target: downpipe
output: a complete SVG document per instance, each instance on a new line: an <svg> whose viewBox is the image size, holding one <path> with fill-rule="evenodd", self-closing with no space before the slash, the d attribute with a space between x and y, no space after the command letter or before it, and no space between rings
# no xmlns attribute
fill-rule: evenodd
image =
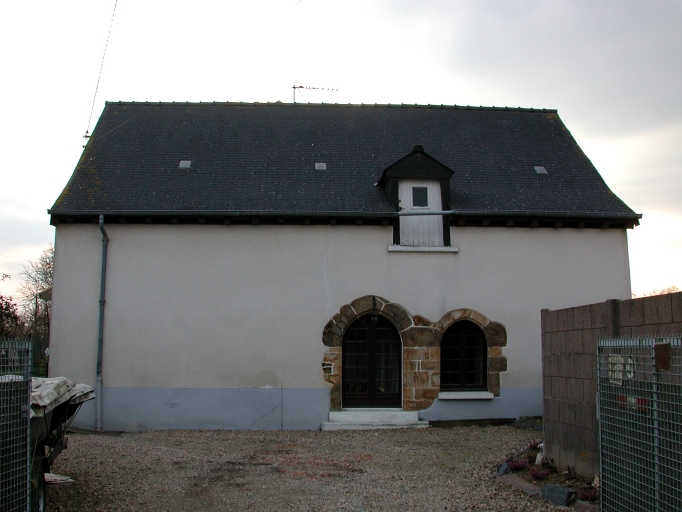
<svg viewBox="0 0 682 512"><path fill-rule="evenodd" d="M104 215L99 215L99 228L102 234L102 254L101 275L100 288L99 311L98 341L96 379L96 430L102 431L102 387L103 383L102 374L103 346L104 320L105 296L106 266L108 245L109 239L106 231L104 227Z"/></svg>

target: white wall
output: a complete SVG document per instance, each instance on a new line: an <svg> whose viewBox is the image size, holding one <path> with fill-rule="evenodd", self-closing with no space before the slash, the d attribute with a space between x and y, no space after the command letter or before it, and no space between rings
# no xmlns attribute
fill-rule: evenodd
<svg viewBox="0 0 682 512"><path fill-rule="evenodd" d="M387 247L393 239L391 227L349 226L302 226L124 225L106 225L110 237L104 339L104 385L110 387L155 388L326 388L320 364L325 350L321 340L323 326L342 306L363 295L378 294L436 322L448 310L469 307L506 326L508 334L508 372L502 374L502 387L541 387L540 311L631 297L626 234L624 230L499 228L452 228L452 243L460 248L460 253L388 253ZM97 225L61 224L57 226L50 373L94 385L96 358L101 239Z"/></svg>

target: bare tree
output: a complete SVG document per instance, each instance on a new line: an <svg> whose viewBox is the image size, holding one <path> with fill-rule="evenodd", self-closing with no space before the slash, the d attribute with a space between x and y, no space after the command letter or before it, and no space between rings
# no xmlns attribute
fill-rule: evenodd
<svg viewBox="0 0 682 512"><path fill-rule="evenodd" d="M20 304L22 308L22 318L27 327L27 331L34 337L45 340L49 340L49 331L51 311L51 301L40 299L40 293L51 287L53 281L54 247L51 243L37 259L23 266L21 274L23 282L18 291L20 295Z"/></svg>
<svg viewBox="0 0 682 512"><path fill-rule="evenodd" d="M13 338L22 336L24 333L24 326L18 310L18 306L14 301L12 297L6 297L0 294L0 338L5 337Z"/></svg>
<svg viewBox="0 0 682 512"><path fill-rule="evenodd" d="M634 298L639 298L644 297L661 295L675 293L682 291L677 286L673 285L672 286L660 289L657 289L649 292L645 292L639 296L633 293L632 296Z"/></svg>

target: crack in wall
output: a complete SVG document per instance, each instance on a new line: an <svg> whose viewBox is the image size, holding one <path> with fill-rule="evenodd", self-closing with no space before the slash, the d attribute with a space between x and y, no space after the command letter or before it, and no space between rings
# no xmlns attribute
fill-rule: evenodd
<svg viewBox="0 0 682 512"><path fill-rule="evenodd" d="M272 409L268 412L262 415L256 419L249 425L249 429L254 426L261 420L274 414L276 410L280 408L282 404L280 400L280 403L279 403L272 407Z"/></svg>

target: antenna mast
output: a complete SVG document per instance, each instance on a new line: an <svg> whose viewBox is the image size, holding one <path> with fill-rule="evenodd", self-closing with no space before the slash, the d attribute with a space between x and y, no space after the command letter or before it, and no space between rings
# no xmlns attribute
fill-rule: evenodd
<svg viewBox="0 0 682 512"><path fill-rule="evenodd" d="M94 94L93 97L90 115L88 121L88 123L84 137L86 139L90 138L89 130L94 109L96 99L101 77L108 45L115 15L118 0L115 0L106 40L103 53L98 76Z"/></svg>
<svg viewBox="0 0 682 512"><path fill-rule="evenodd" d="M338 89L329 88L311 87L304 86L300 85L294 85L293 87L292 85L293 93L293 102L296 103L296 92L297 88L299 90L303 89L308 90L316 90L327 91L338 92Z"/></svg>

